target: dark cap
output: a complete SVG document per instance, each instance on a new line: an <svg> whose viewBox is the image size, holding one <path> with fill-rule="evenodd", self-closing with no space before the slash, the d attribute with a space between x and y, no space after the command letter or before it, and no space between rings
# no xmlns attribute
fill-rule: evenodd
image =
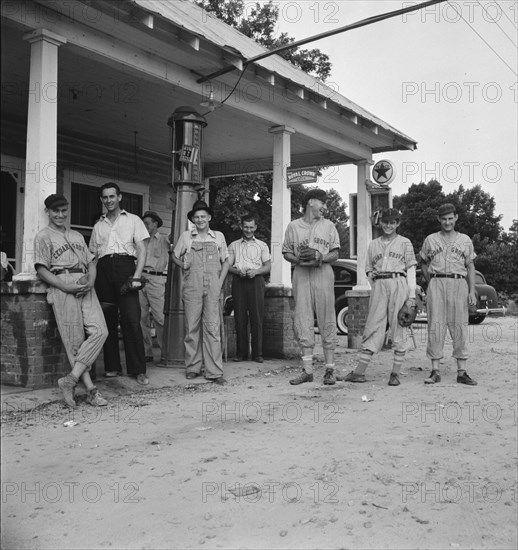
<svg viewBox="0 0 518 550"><path fill-rule="evenodd" d="M380 216L380 220L383 221L389 222L390 221L400 221L402 216L401 212L398 209L394 208L383 209Z"/></svg>
<svg viewBox="0 0 518 550"><path fill-rule="evenodd" d="M327 194L324 190L320 189L310 189L306 194L303 199L302 204L303 208L305 208L310 199L317 199L325 203L328 199Z"/></svg>
<svg viewBox="0 0 518 550"><path fill-rule="evenodd" d="M64 195L60 194L51 194L45 199L44 203L46 208L50 209L54 209L60 206L64 206L69 204L68 201Z"/></svg>
<svg viewBox="0 0 518 550"><path fill-rule="evenodd" d="M456 214L456 209L454 205L450 203L445 203L438 208L438 216L441 217L443 216L451 213Z"/></svg>
<svg viewBox="0 0 518 550"><path fill-rule="evenodd" d="M211 208L208 206L206 202L201 200L197 200L194 204L192 209L187 215L188 219L192 222L192 218L195 212L202 210L206 211L211 217L213 216L213 212Z"/></svg>
<svg viewBox="0 0 518 550"><path fill-rule="evenodd" d="M156 212L152 211L147 211L142 215L142 219L148 217L152 219L157 223L159 229L163 224L163 222L161 218Z"/></svg>

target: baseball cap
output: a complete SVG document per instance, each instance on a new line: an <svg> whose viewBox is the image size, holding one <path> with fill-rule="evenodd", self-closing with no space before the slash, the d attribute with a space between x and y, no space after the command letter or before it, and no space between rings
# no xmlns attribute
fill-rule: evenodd
<svg viewBox="0 0 518 550"><path fill-rule="evenodd" d="M152 219L157 223L159 229L163 224L163 222L161 218L156 212L152 211L147 211L142 215L142 219L148 217Z"/></svg>
<svg viewBox="0 0 518 550"><path fill-rule="evenodd" d="M302 202L302 206L305 208L310 199L317 199L325 203L328 199L327 194L324 190L320 189L310 189L306 194Z"/></svg>
<svg viewBox="0 0 518 550"><path fill-rule="evenodd" d="M45 199L44 203L46 208L50 209L54 209L60 206L69 205L68 201L64 195L60 194L51 194Z"/></svg>
<svg viewBox="0 0 518 550"><path fill-rule="evenodd" d="M400 211L398 209L394 208L383 209L380 216L380 220L389 222L390 221L398 221L401 219L402 215Z"/></svg>
<svg viewBox="0 0 518 550"><path fill-rule="evenodd" d="M448 214L452 213L456 214L456 210L455 206L451 203L445 203L438 208L438 216L441 217Z"/></svg>

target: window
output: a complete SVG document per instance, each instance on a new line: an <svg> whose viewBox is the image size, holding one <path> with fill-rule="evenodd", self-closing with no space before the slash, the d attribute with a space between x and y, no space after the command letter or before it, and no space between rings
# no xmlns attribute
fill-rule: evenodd
<svg viewBox="0 0 518 550"><path fill-rule="evenodd" d="M100 217L103 212L103 208L99 196L99 186L93 186L71 182L71 207L70 218L71 228L80 232L88 243L90 238L93 226ZM139 193L130 193L121 188L123 197L121 207L127 211L136 215L141 216L144 210L144 195Z"/></svg>

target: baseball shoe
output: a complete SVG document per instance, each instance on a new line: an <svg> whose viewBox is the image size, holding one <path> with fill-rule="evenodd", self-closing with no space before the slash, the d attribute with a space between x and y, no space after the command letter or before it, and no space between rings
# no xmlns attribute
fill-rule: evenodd
<svg viewBox="0 0 518 550"><path fill-rule="evenodd" d="M334 369L332 368L326 368L326 369L323 380L323 384L326 385L333 385L336 383L336 379L334 375Z"/></svg>
<svg viewBox="0 0 518 550"><path fill-rule="evenodd" d="M186 375L186 379L190 379L189 380L197 378L199 376L198 373L194 372L187 372Z"/></svg>
<svg viewBox="0 0 518 550"><path fill-rule="evenodd" d="M235 362L241 362L249 360L245 357L239 356L237 356L233 358L234 363Z"/></svg>
<svg viewBox="0 0 518 550"><path fill-rule="evenodd" d="M140 385L147 385L149 384L149 380L146 374L142 373L137 375L136 380Z"/></svg>
<svg viewBox="0 0 518 550"><path fill-rule="evenodd" d="M457 377L457 383L468 385L477 385L477 382L474 380L464 371L462 374L458 374Z"/></svg>
<svg viewBox="0 0 518 550"><path fill-rule="evenodd" d="M208 380L214 383L214 384L221 385L225 385L227 382L227 380L222 376Z"/></svg>
<svg viewBox="0 0 518 550"><path fill-rule="evenodd" d="M263 363L264 361L263 357L262 356L258 356L254 358L255 362L259 363Z"/></svg>
<svg viewBox="0 0 518 550"><path fill-rule="evenodd" d="M74 390L76 383L71 379L67 376L63 377L58 380L58 385L62 392L66 405L70 408L76 408L76 403L74 397Z"/></svg>
<svg viewBox="0 0 518 550"><path fill-rule="evenodd" d="M302 371L302 372L299 376L295 378L290 380L289 383L292 385L297 385L308 382L313 382L314 377L313 374L309 374L304 371Z"/></svg>
<svg viewBox="0 0 518 550"><path fill-rule="evenodd" d="M397 373L392 372L390 375L390 378L388 384L390 386L396 386L400 385L400 382L399 377Z"/></svg>
<svg viewBox="0 0 518 550"><path fill-rule="evenodd" d="M94 388L87 393L86 402L90 405L91 405L95 407L100 407L105 406L109 403L108 402L105 398L103 398L97 388L94 387Z"/></svg>
<svg viewBox="0 0 518 550"><path fill-rule="evenodd" d="M430 375L429 378L425 379L424 382L426 384L433 384L437 383L441 381L441 377L438 372L439 371L433 370L432 370Z"/></svg>
<svg viewBox="0 0 518 550"><path fill-rule="evenodd" d="M359 383L363 383L366 381L365 376L364 374L357 374L353 371L350 372L350 373L346 375L343 379L343 381L350 382Z"/></svg>

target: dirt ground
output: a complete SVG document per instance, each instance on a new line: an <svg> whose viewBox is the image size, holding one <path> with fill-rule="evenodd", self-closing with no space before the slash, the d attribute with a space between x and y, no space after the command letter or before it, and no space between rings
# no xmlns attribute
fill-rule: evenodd
<svg viewBox="0 0 518 550"><path fill-rule="evenodd" d="M270 371L234 380L223 388L209 384L187 384L112 399L109 408L95 410L83 404L72 415L56 402L27 413L21 411L5 414L2 436L2 548L59 549L113 548L334 549L392 548L397 549L515 549L517 545L517 318L494 318L471 328L469 374L480 383L475 387L457 385L449 343L439 385L427 386L422 382L430 370L425 354L426 325L414 327L418 347L407 355L399 387L387 387L393 352L385 350L373 358L365 384L338 383L334 386L322 386L322 362L314 383L293 387L287 381L298 369L297 362L266 361ZM357 352L342 349L336 363L347 373L357 361ZM62 425L69 418L79 423L71 428Z"/></svg>

